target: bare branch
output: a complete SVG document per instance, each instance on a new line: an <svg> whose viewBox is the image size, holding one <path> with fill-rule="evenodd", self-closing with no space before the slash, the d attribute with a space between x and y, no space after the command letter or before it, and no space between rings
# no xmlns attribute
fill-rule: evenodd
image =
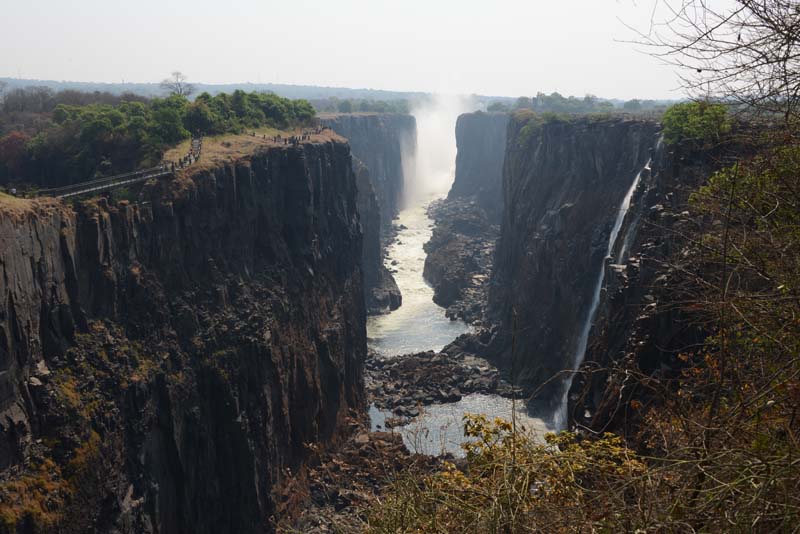
<svg viewBox="0 0 800 534"><path fill-rule="evenodd" d="M171 73L171 77L163 80L160 85L172 95L178 95L187 97L193 93L195 88L192 84L188 83L187 78L184 74L179 71L175 71Z"/></svg>

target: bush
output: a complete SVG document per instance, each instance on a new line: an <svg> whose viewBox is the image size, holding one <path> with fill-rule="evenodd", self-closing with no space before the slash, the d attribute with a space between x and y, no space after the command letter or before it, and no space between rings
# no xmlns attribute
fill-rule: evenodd
<svg viewBox="0 0 800 534"><path fill-rule="evenodd" d="M565 532L630 532L633 525L639 524L638 518L621 516L616 513L628 505L642 481L645 465L635 454L625 448L618 437L607 435L595 440L582 440L572 433L548 434L543 443L523 433L514 432L510 423L501 419L490 420L480 415L466 415L464 433L471 440L465 444L466 464L462 469L446 461L443 470L432 475L410 475L395 482L378 507L373 507L368 515L366 532L377 534L422 532L431 533L471 532L492 533Z"/></svg>
<svg viewBox="0 0 800 534"><path fill-rule="evenodd" d="M702 101L677 104L667 109L663 117L664 139L667 144L673 144L686 141L696 148L707 148L719 141L723 135L729 131L731 126L727 114L727 106Z"/></svg>

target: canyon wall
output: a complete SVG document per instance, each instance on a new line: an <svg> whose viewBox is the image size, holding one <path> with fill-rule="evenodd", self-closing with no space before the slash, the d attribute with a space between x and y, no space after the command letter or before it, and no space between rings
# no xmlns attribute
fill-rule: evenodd
<svg viewBox="0 0 800 534"><path fill-rule="evenodd" d="M348 140L353 155L364 163L368 169L380 210L380 220L385 227L389 227L401 208L404 185L403 154L406 150L414 150L416 143L416 122L414 116L402 114L343 114L323 115L320 119L321 124L330 128Z"/></svg>
<svg viewBox="0 0 800 534"><path fill-rule="evenodd" d="M503 177L504 210L489 297L489 313L498 328L490 350L509 368L513 368L520 382L532 387L547 383L542 395L553 400L561 386L560 380L551 380L559 371L571 368L581 329L586 320L599 270L604 264L609 237L621 202L637 175L649 160L657 139L658 124L652 122L616 119L575 118L571 119L547 119L529 112L517 112L509 121ZM516 352L511 362L511 339L516 329Z"/></svg>
<svg viewBox="0 0 800 534"><path fill-rule="evenodd" d="M363 246L361 260L365 300L368 314L376 314L396 309L400 306L402 298L400 291L392 275L384 264L380 212L377 197L374 191L368 168L358 159L353 156L353 166L358 189L357 202L363 233Z"/></svg>
<svg viewBox="0 0 800 534"><path fill-rule="evenodd" d="M506 145L506 135L509 118L509 113L497 113L476 112L460 115L457 121L455 134L457 146L456 169L455 178L447 199L466 198L473 197L481 207L493 221L499 222L502 216L503 196L502 176Z"/></svg>
<svg viewBox="0 0 800 534"><path fill-rule="evenodd" d="M194 167L172 180L145 185L140 203L88 201L70 207L59 201L0 199L0 455L0 532L250 533L271 531L270 517L293 500L277 490L302 468L312 444L335 442L346 429L349 415L364 410L362 367L366 352L365 315L360 265L362 235L357 208L357 188L348 145L335 139L292 147L270 147L232 162Z"/></svg>
<svg viewBox="0 0 800 534"><path fill-rule="evenodd" d="M457 149L455 177L447 198L434 204L429 212L435 223L431 239L425 246L426 256L424 277L434 287L434 302L447 308L447 317L458 318L477 325L484 321L495 244L499 235L499 223L502 213L502 174L509 114L479 112L459 115L455 130Z"/></svg>
<svg viewBox="0 0 800 534"><path fill-rule="evenodd" d="M693 256L684 248L697 232L698 221L692 220L688 207L689 195L700 187L715 170L732 155L740 156L753 149L744 146L724 145L708 150L696 150L678 146L662 146L655 152L650 171L643 173L622 226L612 262L606 268L605 285L584 360L583 372L576 375L569 396L569 419L600 431L612 430L633 436L642 422L642 412L634 407L646 405L653 392L641 386L634 377L639 374L678 378L684 365L679 356L690 347L700 347L708 334L703 328L704 322L687 310L686 302L692 299L693 280L686 274L692 271ZM622 368L632 372L614 373L609 370Z"/></svg>
<svg viewBox="0 0 800 534"><path fill-rule="evenodd" d="M360 160L354 166L357 172L359 197L358 202L364 228L364 250L362 260L364 275L364 287L368 313L380 313L399 308L401 301L401 295L395 281L383 262L383 235L391 229L391 222L400 210L404 185L403 156L416 148L416 123L413 116L398 114L334 114L321 116L320 123L348 139L354 159Z"/></svg>

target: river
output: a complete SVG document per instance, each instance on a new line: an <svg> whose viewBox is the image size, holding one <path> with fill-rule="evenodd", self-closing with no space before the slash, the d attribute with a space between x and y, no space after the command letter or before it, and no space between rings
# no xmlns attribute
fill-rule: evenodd
<svg viewBox="0 0 800 534"><path fill-rule="evenodd" d="M370 348L387 357L430 350L440 350L460 335L469 331L469 326L460 321L451 321L445 317L445 310L433 302L433 289L423 278L425 255L423 246L431 237L433 223L426 214L427 201L402 211L396 223L404 228L399 233L395 242L388 247L387 267L396 271L393 275L402 294L402 306L390 314L369 317L367 325Z"/></svg>
<svg viewBox="0 0 800 534"><path fill-rule="evenodd" d="M445 316L445 310L433 302L433 289L423 278L425 255L423 246L430 238L433 224L426 214L427 204L438 197L433 197L421 204L402 211L396 223L406 228L399 232L396 242L388 248L387 266L397 270L394 275L403 296L403 306L388 314L370 317L367 324L369 346L383 358L396 358L405 354L430 350L438 351L458 336L469 331L470 327L462 321L452 321ZM402 434L407 447L414 452L433 455L448 452L457 456L463 455L460 445L463 441L462 418L465 413L482 413L492 418L499 417L510 420L512 413L512 400L497 395L471 394L454 403L436 404L424 408L421 415L408 424L394 429ZM521 430L534 433L538 440L548 429L542 420L529 416L522 402L516 402L517 422ZM370 415L373 430L386 430L385 421L392 413L371 406Z"/></svg>

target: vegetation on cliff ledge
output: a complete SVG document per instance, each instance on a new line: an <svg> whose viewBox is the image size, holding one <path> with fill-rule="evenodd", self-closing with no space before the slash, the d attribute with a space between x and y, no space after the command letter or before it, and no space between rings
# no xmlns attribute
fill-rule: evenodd
<svg viewBox="0 0 800 534"><path fill-rule="evenodd" d="M730 131L731 127L726 106L722 104L702 101L677 104L672 106L663 115L663 133L665 142L672 144L680 142L687 142L698 148L708 148L720 142L724 135Z"/></svg>
<svg viewBox="0 0 800 534"><path fill-rule="evenodd" d="M132 95L109 99L100 94L77 98L72 90L66 95L31 88L18 90L12 99L5 99L0 117L0 183L33 183L42 186L58 186L157 164L165 149L191 136L242 132L248 129L267 127L283 129L308 124L316 114L313 108L306 100L290 100L273 94L238 91L213 96L203 92L192 102L179 93L163 98L146 99Z"/></svg>

